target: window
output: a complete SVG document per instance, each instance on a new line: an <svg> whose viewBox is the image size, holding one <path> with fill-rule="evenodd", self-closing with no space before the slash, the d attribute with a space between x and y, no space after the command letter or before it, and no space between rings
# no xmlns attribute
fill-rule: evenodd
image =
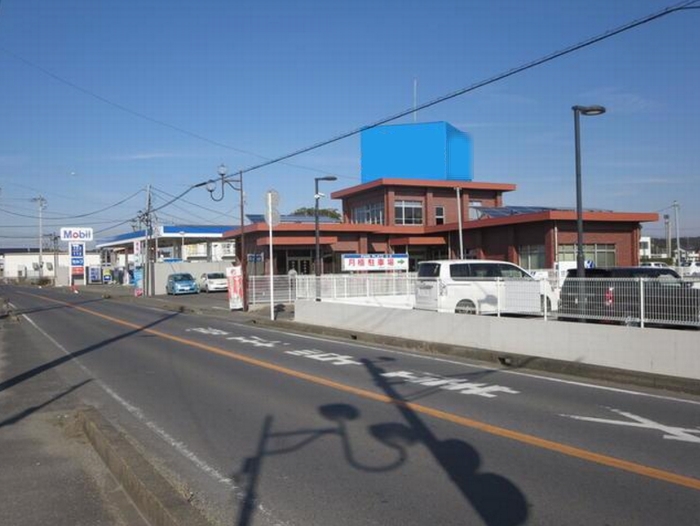
<svg viewBox="0 0 700 526"><path fill-rule="evenodd" d="M469 200L469 209L468 213L469 217L469 220L477 220L481 218L481 213L478 209L482 207L482 201L476 200Z"/></svg>
<svg viewBox="0 0 700 526"><path fill-rule="evenodd" d="M527 270L536 269L541 269L545 268L545 249L544 245L530 245L519 247L518 251L519 253L519 265Z"/></svg>
<svg viewBox="0 0 700 526"><path fill-rule="evenodd" d="M615 244L584 244L584 259L588 261L592 261L596 267L612 267L616 265L616 257ZM559 245L558 261L576 261L576 245Z"/></svg>
<svg viewBox="0 0 700 526"><path fill-rule="evenodd" d="M440 263L421 263L418 267L418 278L434 278L439 277L440 271Z"/></svg>
<svg viewBox="0 0 700 526"><path fill-rule="evenodd" d="M445 210L444 206L436 206L435 209L435 224L438 225L443 225L445 222Z"/></svg>
<svg viewBox="0 0 700 526"><path fill-rule="evenodd" d="M500 270L501 276L505 278L517 278L522 279L531 277L519 268L513 265L505 263L499 263L498 266Z"/></svg>
<svg viewBox="0 0 700 526"><path fill-rule="evenodd" d="M381 203L375 203L371 204L366 204L354 208L352 214L352 222L359 224L383 224L384 214L384 205Z"/></svg>
<svg viewBox="0 0 700 526"><path fill-rule="evenodd" d="M460 264L450 264L450 277L455 279L466 278L470 277L470 269L468 263L464 263Z"/></svg>
<svg viewBox="0 0 700 526"><path fill-rule="evenodd" d="M395 201L395 224L400 225L419 225L423 224L423 214L422 203L419 201L402 201Z"/></svg>

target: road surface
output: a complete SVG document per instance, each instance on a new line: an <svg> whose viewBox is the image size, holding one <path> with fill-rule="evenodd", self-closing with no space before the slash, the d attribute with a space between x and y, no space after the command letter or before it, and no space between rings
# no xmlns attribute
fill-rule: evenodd
<svg viewBox="0 0 700 526"><path fill-rule="evenodd" d="M651 524L697 525L700 515L700 398L523 371L502 370L465 360L282 332L245 323L242 317L192 315L54 290L3 286L0 291L22 315L22 323L31 348L14 348L8 353L39 352L44 364L0 383L0 390L9 389L50 369L130 437L159 468L200 507L221 524L254 525L532 525Z"/></svg>

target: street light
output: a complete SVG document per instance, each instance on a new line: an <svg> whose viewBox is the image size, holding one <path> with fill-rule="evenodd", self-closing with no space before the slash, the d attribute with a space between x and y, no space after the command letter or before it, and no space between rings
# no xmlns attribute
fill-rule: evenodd
<svg viewBox="0 0 700 526"><path fill-rule="evenodd" d="M315 192L314 196L315 202L314 214L315 224L315 275L317 279L316 288L317 292L316 297L317 301L321 299L319 295L320 289L318 279L321 274L320 242L319 235L319 202L323 194L319 193L319 181L336 181L338 177L334 176L315 177Z"/></svg>
<svg viewBox="0 0 700 526"><path fill-rule="evenodd" d="M596 116L604 114L606 111L605 107L597 105L589 106L576 106L571 107L574 113L575 133L575 151L576 173L576 201L577 223L577 278L585 278L584 261L583 230L582 184L581 177L580 131L579 121L580 115L589 116Z"/></svg>
<svg viewBox="0 0 700 526"><path fill-rule="evenodd" d="M244 209L243 172L239 171L237 178L227 176L227 165L221 164L217 170L219 176L220 192L220 197L213 196L217 186L217 181L210 180L205 183L201 183L197 186L205 185L206 190L208 191L211 199L217 202L223 200L225 192L225 185L229 186L234 190L240 192L240 228L241 236L239 249L242 278L242 302L244 311L248 311L247 294L247 258L245 250Z"/></svg>

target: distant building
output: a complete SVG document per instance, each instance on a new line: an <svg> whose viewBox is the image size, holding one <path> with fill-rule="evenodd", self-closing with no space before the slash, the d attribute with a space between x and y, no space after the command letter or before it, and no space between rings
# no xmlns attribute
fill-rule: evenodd
<svg viewBox="0 0 700 526"><path fill-rule="evenodd" d="M513 262L529 269L553 268L555 263L576 261L576 210L567 208L506 206L503 195L516 190L515 184L474 181L472 142L468 135L446 123L425 123L372 128L362 133L362 171L361 184L331 193L331 197L342 201L342 221L321 218L318 228L323 273L341 272L343 254L408 254L412 271L421 260L443 258L486 258ZM154 244L184 259L205 259L210 262L216 257L213 245L220 242L225 254L232 256L233 247L246 256L249 274L268 273L271 265L275 274L287 274L291 269L301 274L314 273L315 247L314 217L285 215L273 231L273 261L269 261L270 235L262 215L251 214L241 237L241 227L164 227ZM637 265L640 260L641 223L658 221L657 213L631 213L584 209L584 257L598 266ZM133 252L134 243L145 239L142 233L125 235L98 243L98 247L115 251ZM189 246L200 246L193 255ZM243 236L246 244L241 250Z"/></svg>

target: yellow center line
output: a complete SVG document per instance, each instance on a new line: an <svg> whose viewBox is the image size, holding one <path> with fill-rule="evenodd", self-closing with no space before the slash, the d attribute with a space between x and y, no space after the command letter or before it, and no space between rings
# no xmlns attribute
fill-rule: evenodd
<svg viewBox="0 0 700 526"><path fill-rule="evenodd" d="M79 306L47 297L27 294L39 298L54 302L97 317L168 340L289 376L368 399L409 409L413 411L461 426L568 456L696 490L700 490L700 479L690 477L651 467L534 436L443 411L419 404L408 402L364 389L354 387L311 374L299 371L217 347L152 329Z"/></svg>

